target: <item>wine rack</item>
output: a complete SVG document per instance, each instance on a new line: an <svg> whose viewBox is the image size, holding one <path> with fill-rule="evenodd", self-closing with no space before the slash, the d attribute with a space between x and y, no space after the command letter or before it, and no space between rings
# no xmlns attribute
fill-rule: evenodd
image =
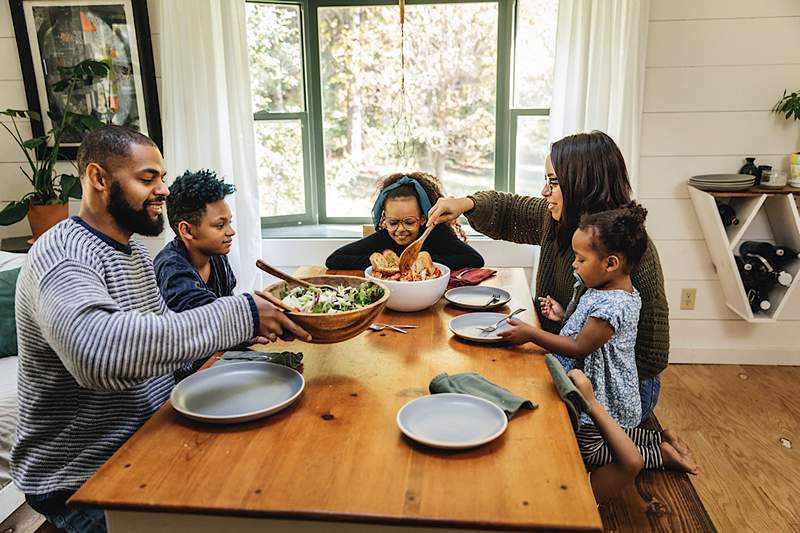
<svg viewBox="0 0 800 533"><path fill-rule="evenodd" d="M788 287L776 284L768 292L769 310L753 310L735 258L739 253L739 246L746 240L763 241L800 250L800 218L796 193L728 192L707 192L688 185L690 195L712 260L716 269L727 305L733 312L750 322L772 322L778 319L789 298L798 294L797 287L800 283L800 259L794 258L781 268L793 277ZM720 215L719 204L727 204L735 211L738 223L725 226Z"/></svg>

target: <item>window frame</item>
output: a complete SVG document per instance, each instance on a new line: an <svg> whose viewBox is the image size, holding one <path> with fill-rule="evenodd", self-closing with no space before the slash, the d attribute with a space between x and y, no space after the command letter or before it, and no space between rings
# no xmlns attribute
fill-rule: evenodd
<svg viewBox="0 0 800 533"><path fill-rule="evenodd" d="M331 7L398 5L396 0L245 0L249 3L273 5L293 5L299 7L302 45L304 111L295 113L274 113L259 111L254 113L254 121L300 120L303 140L303 158L306 213L299 215L261 217L262 228L309 224L363 224L371 222L371 217L332 217L327 215L326 202L325 164L318 15L318 8ZM468 3L496 3L498 12L497 35L494 186L496 191L514 191L516 168L516 138L518 118L522 116L549 116L549 108L514 108L514 77L517 0L406 0L407 5L455 4Z"/></svg>

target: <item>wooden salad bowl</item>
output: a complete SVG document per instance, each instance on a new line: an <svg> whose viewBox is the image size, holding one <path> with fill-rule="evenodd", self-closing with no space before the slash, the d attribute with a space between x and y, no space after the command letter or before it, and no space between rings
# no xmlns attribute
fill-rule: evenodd
<svg viewBox="0 0 800 533"><path fill-rule="evenodd" d="M384 294L379 300L359 309L332 314L307 313L291 311L286 311L286 315L312 335L312 343L328 344L347 340L363 332L380 314L389 298L390 290L383 284L360 277L343 275L324 275L299 278L310 283L337 286L350 286L357 287L366 281L379 286L384 289ZM278 281L263 290L280 300L280 293L284 286L288 285L290 289L299 286L299 284L285 281Z"/></svg>

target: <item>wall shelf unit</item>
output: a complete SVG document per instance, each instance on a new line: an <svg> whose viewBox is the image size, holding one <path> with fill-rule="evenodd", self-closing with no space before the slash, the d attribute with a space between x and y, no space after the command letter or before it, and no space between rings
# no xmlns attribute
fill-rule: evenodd
<svg viewBox="0 0 800 533"><path fill-rule="evenodd" d="M769 292L770 309L763 311L753 312L735 259L741 243L747 240L763 241L800 250L800 214L798 210L799 189L788 188L778 190L758 189L736 192L707 192L688 185L690 197L694 206L710 255L717 271L727 306L738 315L749 322L775 322L789 299L799 293L797 287L800 283L800 259L794 259L782 268L792 276L791 284L787 287L776 284ZM720 217L718 204L728 204L735 210L739 223L725 227Z"/></svg>

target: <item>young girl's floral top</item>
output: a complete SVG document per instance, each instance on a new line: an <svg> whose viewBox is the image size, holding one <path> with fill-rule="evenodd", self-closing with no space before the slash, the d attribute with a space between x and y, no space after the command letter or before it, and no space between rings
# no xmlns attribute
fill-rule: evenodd
<svg viewBox="0 0 800 533"><path fill-rule="evenodd" d="M597 400L622 427L635 427L641 423L642 411L636 362L635 349L641 301L638 291L631 293L621 290L598 290L589 288L580 298L573 312L567 319L559 334L575 339L591 316L605 321L613 328L614 333L607 343L588 356L583 361L556 354L566 370L582 367L584 372L592 383ZM582 414L582 423L592 423L587 414Z"/></svg>

